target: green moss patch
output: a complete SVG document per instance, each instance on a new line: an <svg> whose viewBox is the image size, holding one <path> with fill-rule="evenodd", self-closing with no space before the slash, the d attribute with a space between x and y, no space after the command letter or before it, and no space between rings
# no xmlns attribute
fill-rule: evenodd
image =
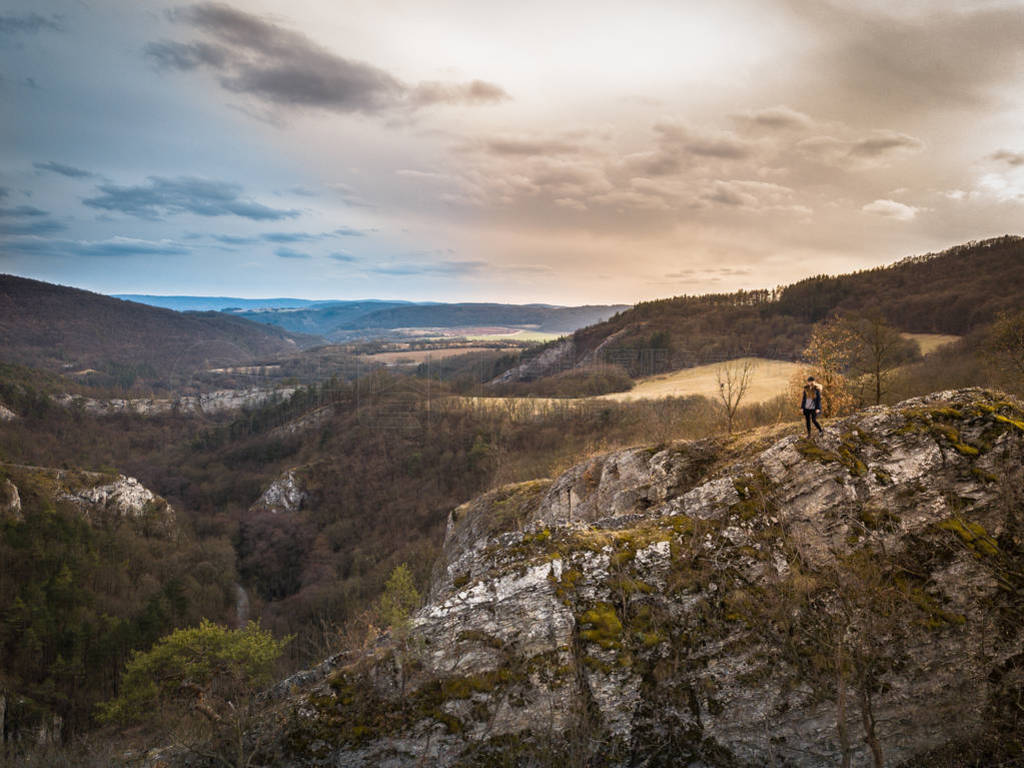
<svg viewBox="0 0 1024 768"><path fill-rule="evenodd" d="M936 524L939 529L951 532L957 535L962 542L979 557L985 556L989 557L999 555L998 543L991 537L980 523L966 520L960 517L953 517Z"/></svg>
<svg viewBox="0 0 1024 768"><path fill-rule="evenodd" d="M583 628L580 631L580 638L585 641L595 643L606 649L617 649L622 647L621 638L623 630L623 625L614 608L610 603L603 602L582 613L579 617L579 622Z"/></svg>

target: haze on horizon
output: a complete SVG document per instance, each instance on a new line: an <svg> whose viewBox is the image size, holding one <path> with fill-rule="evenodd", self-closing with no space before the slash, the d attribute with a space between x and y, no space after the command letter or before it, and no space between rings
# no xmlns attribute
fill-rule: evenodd
<svg viewBox="0 0 1024 768"><path fill-rule="evenodd" d="M111 293L582 303L625 303L671 295L770 286L825 272L845 272L1020 229L1024 207L1024 2L917 0L891 8L880 0L767 0L497 3L490 0L353 0L342 8L327 0L237 0L227 3L129 2L125 0L8 0L0 14L0 90L7 106L0 128L0 271Z"/></svg>

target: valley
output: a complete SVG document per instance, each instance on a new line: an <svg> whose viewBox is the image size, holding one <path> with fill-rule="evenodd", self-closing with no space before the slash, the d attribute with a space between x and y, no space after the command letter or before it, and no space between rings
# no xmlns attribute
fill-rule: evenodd
<svg viewBox="0 0 1024 768"><path fill-rule="evenodd" d="M371 697L361 715L367 739L350 739L348 704L326 705L307 668L342 651L362 675L399 647L381 601L400 566L423 599L412 625L431 638L456 614L466 652L480 657L471 669L436 659L411 678L414 706L432 686L470 685L470 697L444 695L423 717L448 729L436 744L452 755L490 743L475 719L509 683L522 696L546 696L568 724L575 688L560 688L558 669L573 668L601 703L606 742L662 724L624 699L671 649L658 634L696 631L651 622L670 609L647 594L708 601L702 630L728 639L764 585L752 580L764 530L806 544L806 514L768 525L765 509L795 510L774 484L788 484L790 495L818 494L817 466L836 482L822 499L847 526L844 547L907 546L928 527L900 532L870 503L851 513L840 500L867 482L873 494L922 493L905 462L935 462L934 443L947 461L972 459L949 475L982 516L942 506L936 524L963 519L967 546L990 535L1010 563L1021 546L983 499L1011 498L1021 381L996 345L1000 326L982 315L934 333L922 319L895 327L835 304L820 321L776 320L794 287L786 286L764 301L742 294L640 307L548 342L486 337L372 337L328 345L235 317L247 340L219 358L183 355L181 343L156 344L182 322L170 309L115 309L137 313L131 350L95 346L113 299L55 288L62 306L47 349L39 349L39 314L3 314L5 360L0 365L0 507L4 561L24 564L0 581L7 605L38 605L36 615L0 624L7 701L3 728L43 750L79 744L100 727L91 712L116 693L117 669L160 637L205 618L229 629L248 617L277 637L290 637L273 674L305 676L286 706L309 694L322 703L309 727L333 730L332 755L375 755L383 735L374 706L409 714L372 685L331 672L331 686L356 685ZM561 569L508 589L554 590L558 629L579 634L577 651L551 650L551 685L509 670L534 663L529 639L475 618L476 592L504 582L506 567L533 573L549 535ZM828 406L822 442L803 444L792 388L810 370L848 399ZM842 369L825 368L815 338L851 340L869 332L884 334L892 350L876 382L868 358L847 357ZM1006 260L1021 260L1020 241L1000 241L933 257L945 271L969 256L981 286L1001 281ZM951 644L961 615L982 623L946 593L916 604ZM712 352L725 333L742 350L762 344L767 329L800 351L776 357ZM750 378L729 419L718 377L747 363ZM691 526L724 539L684 568L674 551L697 546L683 533ZM742 754L742 739L700 703L708 736ZM816 564L799 587L832 605L824 578L861 579L860 572L826 575ZM533 711L528 708L500 728L538 750ZM745 537L739 542L723 512L694 511L725 492ZM45 285L7 280L7 306L28 307L19 289L39 298ZM485 567L460 550L472 532L495 560ZM679 532L643 516L659 504L679 517ZM706 586L681 587L698 571L719 586L722 603ZM909 268L900 264L872 275L875 288ZM876 398L890 406L883 429L870 416ZM219 317L202 313L199 335L224 327ZM146 366L129 367L133 348L151 349ZM922 437L911 448L893 442L904 428ZM943 741L917 735L906 755ZM999 465L972 460L998 445ZM806 701L793 717L821 716ZM135 736L105 727L127 748ZM311 757L300 749L288 759L301 766ZM773 464L779 451L792 478ZM366 658L370 637L384 644ZM733 691L728 674L712 683ZM997 252L989 273L977 266ZM116 511L131 498L132 514ZM85 607L65 612L72 598ZM95 674L104 682L81 688Z"/></svg>

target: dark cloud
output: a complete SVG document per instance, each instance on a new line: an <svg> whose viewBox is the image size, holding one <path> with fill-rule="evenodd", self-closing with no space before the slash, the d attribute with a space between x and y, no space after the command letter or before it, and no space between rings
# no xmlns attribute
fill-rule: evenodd
<svg viewBox="0 0 1024 768"><path fill-rule="evenodd" d="M249 245L258 243L259 239L254 237L250 237L229 235L210 235L211 239L226 245Z"/></svg>
<svg viewBox="0 0 1024 768"><path fill-rule="evenodd" d="M300 211L271 208L241 196L242 188L237 184L194 177L179 177L175 178L149 177L147 185L121 186L110 184L98 185L100 195L82 200L84 204L94 208L113 211L148 219L156 219L163 215L187 213L210 217L233 215L255 220L279 220L297 217Z"/></svg>
<svg viewBox="0 0 1024 768"><path fill-rule="evenodd" d="M449 104L462 104L473 105L495 103L507 100L511 97L504 89L495 84L479 80L474 80L468 83L423 82L414 87L409 93L409 97L412 103L416 105Z"/></svg>
<svg viewBox="0 0 1024 768"><path fill-rule="evenodd" d="M9 194L9 188L5 187L0 187L0 199L2 199L6 198Z"/></svg>
<svg viewBox="0 0 1024 768"><path fill-rule="evenodd" d="M850 148L849 153L856 157L863 157L874 158L894 152L906 151L915 152L922 150L924 146L923 142L911 136L893 131L881 130L871 136L854 142Z"/></svg>
<svg viewBox="0 0 1024 768"><path fill-rule="evenodd" d="M0 207L0 217L39 217L48 215L48 212L31 206L23 205L10 208L4 208Z"/></svg>
<svg viewBox="0 0 1024 768"><path fill-rule="evenodd" d="M274 251L277 256L281 258L292 259L309 259L311 258L310 254L293 250L286 247L279 247Z"/></svg>
<svg viewBox="0 0 1024 768"><path fill-rule="evenodd" d="M366 235L364 231L348 227L341 227L333 230L333 234L340 236L362 237Z"/></svg>
<svg viewBox="0 0 1024 768"><path fill-rule="evenodd" d="M261 235L261 239L267 242L278 243L287 243L308 242L322 239L326 235L320 235L298 232L291 233L287 232L274 232L270 233L265 233Z"/></svg>
<svg viewBox="0 0 1024 768"><path fill-rule="evenodd" d="M496 138L485 142L484 147L489 153L501 156L544 156L579 153L580 149L579 144L559 139Z"/></svg>
<svg viewBox="0 0 1024 768"><path fill-rule="evenodd" d="M1013 151L1004 149L1001 149L990 155L990 159L997 161L1004 162L1009 165L1015 167L1024 165L1024 152Z"/></svg>
<svg viewBox="0 0 1024 768"><path fill-rule="evenodd" d="M33 167L39 170L52 172L70 178L91 178L97 176L94 173L72 166L52 161L46 162L34 162Z"/></svg>
<svg viewBox="0 0 1024 768"><path fill-rule="evenodd" d="M18 15L14 14L0 15L0 34L32 34L45 30L62 31L61 17L55 15L48 18L35 13Z"/></svg>
<svg viewBox="0 0 1024 768"><path fill-rule="evenodd" d="M168 241L149 241L115 237L109 240L93 242L80 242L72 244L69 249L74 255L98 257L160 256L186 255L191 253L190 249Z"/></svg>
<svg viewBox="0 0 1024 768"><path fill-rule="evenodd" d="M896 14L822 0L786 0L800 25L809 25L820 43L815 59L807 63L807 71L821 75L821 88L859 111L867 109L903 114L916 110L943 109L989 103L998 84L1015 80L1024 61L1024 16L1019 6L1005 7L964 4L944 9L932 7L917 14Z"/></svg>
<svg viewBox="0 0 1024 768"><path fill-rule="evenodd" d="M23 221L0 221L0 236L39 235L52 234L66 229L65 224L46 218Z"/></svg>
<svg viewBox="0 0 1024 768"><path fill-rule="evenodd" d="M385 71L370 64L341 57L314 42L304 35L277 25L263 18L220 3L203 3L173 12L170 17L210 39L184 43L169 41L149 43L144 52L161 70L189 71L204 68L214 72L222 88L231 92L246 94L276 106L316 108L345 113L357 112L374 113L402 108L415 108L437 104L484 104L508 99L508 94L497 85L478 80L465 83L428 82L410 87Z"/></svg>
<svg viewBox="0 0 1024 768"><path fill-rule="evenodd" d="M813 119L808 115L783 105L776 106L732 116L743 123L770 130L783 130L807 128L814 125Z"/></svg>
<svg viewBox="0 0 1024 768"><path fill-rule="evenodd" d="M53 256L112 257L188 255L191 251L187 248L168 240L152 241L121 237L115 237L100 241L87 241L33 237L7 242L4 248L11 252L30 255Z"/></svg>

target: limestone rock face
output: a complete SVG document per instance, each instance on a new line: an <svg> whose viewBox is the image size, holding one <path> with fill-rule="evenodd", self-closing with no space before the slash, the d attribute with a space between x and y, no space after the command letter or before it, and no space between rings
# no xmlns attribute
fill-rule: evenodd
<svg viewBox="0 0 1024 768"><path fill-rule="evenodd" d="M90 414L104 416L127 412L143 415L158 415L179 412L183 413L212 414L259 405L275 398L287 398L296 391L295 387L268 389L254 387L246 389L221 390L195 395L187 395L172 399L148 398L116 399L103 400L68 394L59 395L54 399L59 405L70 408L80 407Z"/></svg>
<svg viewBox="0 0 1024 768"><path fill-rule="evenodd" d="M16 420L20 417L11 410L2 404L0 404L0 421L12 421Z"/></svg>
<svg viewBox="0 0 1024 768"><path fill-rule="evenodd" d="M22 513L20 494L15 480L44 491L53 501L69 502L78 508L83 518L93 523L129 521L143 526L153 534L170 535L176 531L176 516L174 510L163 498L156 495L135 478L112 472L106 473L78 470L0 464L0 468L12 476L0 482L0 514L19 519Z"/></svg>
<svg viewBox="0 0 1024 768"><path fill-rule="evenodd" d="M17 486L9 479L5 479L0 484L0 518L6 518L16 520L22 519L22 506L19 492Z"/></svg>
<svg viewBox="0 0 1024 768"><path fill-rule="evenodd" d="M299 511L307 498L307 493L296 471L292 468L273 481L251 508L253 510L269 511L277 513L291 514Z"/></svg>
<svg viewBox="0 0 1024 768"><path fill-rule="evenodd" d="M293 716L282 737L289 765L371 766L589 764L593 765L796 766L872 765L873 753L890 765L923 766L964 749L1006 760L1020 749L1024 720L1015 706L1024 691L1024 420L1020 405L996 394L973 389L946 392L864 411L828 426L827 434L810 442L780 429L736 438L624 450L590 459L556 478L500 488L453 510L427 604L415 615L408 637L385 640L361 656L335 658L301 680L306 689L287 700Z"/></svg>

